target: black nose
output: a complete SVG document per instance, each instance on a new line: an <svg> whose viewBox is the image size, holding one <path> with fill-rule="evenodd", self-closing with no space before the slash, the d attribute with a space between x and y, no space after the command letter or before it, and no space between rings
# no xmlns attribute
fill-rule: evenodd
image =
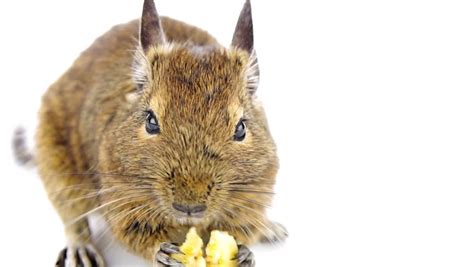
<svg viewBox="0 0 474 267"><path fill-rule="evenodd" d="M173 203L172 205L174 209L187 214L188 215L198 215L202 213L207 209L206 205L201 204L195 205L186 205L177 203Z"/></svg>

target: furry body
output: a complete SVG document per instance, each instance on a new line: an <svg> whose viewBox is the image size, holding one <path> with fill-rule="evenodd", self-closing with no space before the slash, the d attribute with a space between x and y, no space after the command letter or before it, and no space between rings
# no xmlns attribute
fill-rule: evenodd
<svg viewBox="0 0 474 267"><path fill-rule="evenodd" d="M190 226L196 226L203 237L207 237L212 229L228 231L244 244L282 236L277 226L266 219L265 208L269 205L278 164L275 146L269 132L262 108L257 104L254 93L256 68L252 52L237 48L225 49L209 34L197 28L166 17L154 20L146 9L150 1L146 1L142 21L135 21L115 27L98 39L78 58L67 72L49 88L43 98L37 135L37 165L49 197L64 222L66 234L70 243L77 247L84 247L91 261L100 254L93 249L87 218L94 211L103 216L117 239L133 252L153 261L163 242L182 242ZM172 209L172 203L197 204L206 205L207 209L203 218L182 216ZM156 115L162 132L155 136L147 134L144 127L145 113L151 109ZM238 144L231 139L236 124L243 116L247 122L248 132L245 141ZM144 32L150 26L162 28L167 42L154 44L160 39L159 32ZM141 37L141 46L137 51L137 41ZM153 45L145 46L151 40Z"/></svg>

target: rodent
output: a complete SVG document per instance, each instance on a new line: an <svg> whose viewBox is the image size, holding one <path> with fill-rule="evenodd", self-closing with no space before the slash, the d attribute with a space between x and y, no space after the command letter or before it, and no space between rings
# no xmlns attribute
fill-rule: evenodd
<svg viewBox="0 0 474 267"><path fill-rule="evenodd" d="M229 232L242 244L239 255L250 255L239 259L241 266L252 266L256 263L245 246L259 241L277 241L286 238L286 228L266 218L265 210L271 201L273 188L279 164L276 147L269 130L264 111L255 94L258 85L259 71L253 43L253 30L250 1L246 1L239 17L230 49L223 47L208 33L198 28L170 18L158 16L153 0L144 0L142 19L116 26L95 41L44 94L39 114L39 124L36 135L35 163L49 197L64 223L69 245L60 252L56 266L105 266L99 251L94 248L87 218L93 211L104 217L115 237L131 251L160 266L175 264L168 255L175 248L173 244L182 242L188 229L194 225L202 237L209 238L210 231L216 229Z"/></svg>

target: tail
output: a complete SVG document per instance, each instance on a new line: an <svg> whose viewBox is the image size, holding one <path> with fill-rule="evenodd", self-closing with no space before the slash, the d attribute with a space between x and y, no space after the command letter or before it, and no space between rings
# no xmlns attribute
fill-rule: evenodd
<svg viewBox="0 0 474 267"><path fill-rule="evenodd" d="M21 165L27 167L34 167L35 165L35 158L33 154L28 148L26 142L26 134L24 129L22 128L17 128L14 133L12 145L13 146L13 150L14 156L17 162Z"/></svg>

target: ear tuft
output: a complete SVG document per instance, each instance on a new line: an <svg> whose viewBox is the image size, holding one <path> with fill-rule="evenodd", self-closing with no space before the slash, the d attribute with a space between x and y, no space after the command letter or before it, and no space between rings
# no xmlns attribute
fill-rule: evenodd
<svg viewBox="0 0 474 267"><path fill-rule="evenodd" d="M136 86L137 90L137 92L142 92L144 87L148 84L151 73L150 65L148 60L143 49L138 48L135 52L134 59L132 66L132 78Z"/></svg>
<svg viewBox="0 0 474 267"><path fill-rule="evenodd" d="M166 41L165 35L163 31L161 22L159 17L153 0L144 0L144 2L141 20L140 29L140 43L142 48L146 53L151 46L156 45L164 44Z"/></svg>
<svg viewBox="0 0 474 267"><path fill-rule="evenodd" d="M252 50L252 52L250 55L249 61L247 65L246 75L247 79L247 88L249 92L249 93L253 95L257 90L260 78L259 66L258 63L257 56L255 50Z"/></svg>

